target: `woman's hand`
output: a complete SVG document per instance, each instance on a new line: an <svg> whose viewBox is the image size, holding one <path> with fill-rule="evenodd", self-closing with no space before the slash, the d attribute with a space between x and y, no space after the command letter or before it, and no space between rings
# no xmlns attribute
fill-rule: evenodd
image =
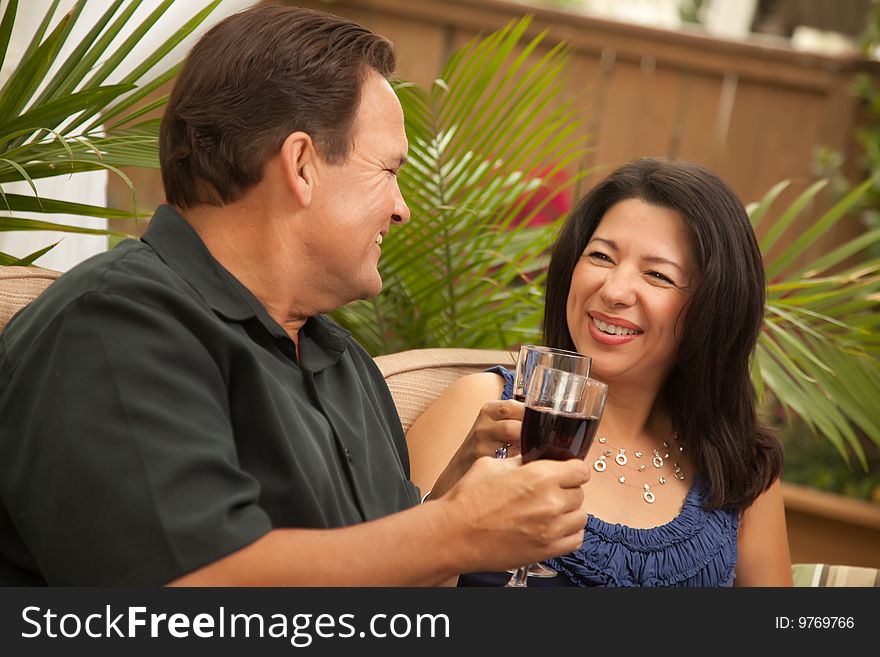
<svg viewBox="0 0 880 657"><path fill-rule="evenodd" d="M519 421L522 417L522 409L514 402L500 402L504 386L504 379L496 373L482 372L461 377L449 386L416 420L406 433L411 469L411 480L425 493L431 489L433 498L438 497L456 482L476 459L483 455L494 456L495 450L509 442L508 455L513 456L519 452ZM446 476L440 478L447 469Z"/></svg>
<svg viewBox="0 0 880 657"><path fill-rule="evenodd" d="M501 455L500 449L509 458L520 454L520 436L524 405L520 402L512 400L502 401L498 400L485 403L481 408L470 430L447 466L439 476L432 489L432 497L440 497L454 485L470 468L477 459L486 456L494 457Z"/></svg>

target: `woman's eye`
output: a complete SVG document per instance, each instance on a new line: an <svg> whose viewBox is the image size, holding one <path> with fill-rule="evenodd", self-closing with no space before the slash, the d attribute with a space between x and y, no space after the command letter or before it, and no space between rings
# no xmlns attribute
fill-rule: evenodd
<svg viewBox="0 0 880 657"><path fill-rule="evenodd" d="M611 262L611 259L605 254L598 251L588 252L587 257L592 259L604 262Z"/></svg>
<svg viewBox="0 0 880 657"><path fill-rule="evenodd" d="M670 278L659 272L654 271L650 271L646 273L649 277L654 279L672 285L676 285Z"/></svg>

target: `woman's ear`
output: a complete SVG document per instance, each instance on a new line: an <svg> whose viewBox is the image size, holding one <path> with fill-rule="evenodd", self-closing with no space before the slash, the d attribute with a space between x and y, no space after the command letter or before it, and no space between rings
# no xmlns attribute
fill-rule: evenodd
<svg viewBox="0 0 880 657"><path fill-rule="evenodd" d="M280 155L283 172L290 189L302 207L308 207L311 203L315 180L315 162L316 152L311 137L303 132L293 132L283 142Z"/></svg>

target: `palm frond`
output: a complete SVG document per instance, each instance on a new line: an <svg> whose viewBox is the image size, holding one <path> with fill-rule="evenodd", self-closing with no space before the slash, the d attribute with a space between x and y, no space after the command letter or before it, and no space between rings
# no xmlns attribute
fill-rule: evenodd
<svg viewBox="0 0 880 657"><path fill-rule="evenodd" d="M145 57L139 57L136 67L115 84L106 84L108 78L115 77L130 56L156 28L156 24L174 0L165 0L132 29L128 37L111 49L121 32L127 27L143 0L113 0L75 44L68 44L74 25L82 21L84 0L79 0L70 12L57 17L58 1L52 3L0 93L0 183L26 181L33 191L32 203L6 193L0 201L0 224L3 230L44 230L53 225L66 232L97 232L63 225L63 220L40 221L11 216L16 211L117 218L136 218L136 199L133 185L123 170L128 167L158 167L158 121L134 122L163 105L165 98L149 101L148 96L177 73L177 65L156 73L152 73L166 55L203 22L220 3L216 0L201 9ZM39 198L36 179L96 170L105 170L118 177L131 189L132 210L111 210ZM0 26L0 62L8 57L8 43L15 26L18 2L8 2ZM50 77L62 48L71 45L71 53ZM32 262L35 253L20 259L5 255L4 264L14 261ZM96 131L110 119L115 119L105 134ZM100 234L117 235L112 231L96 231Z"/></svg>
<svg viewBox="0 0 880 657"><path fill-rule="evenodd" d="M752 222L768 229L760 243L769 279L765 330L760 337L751 374L760 399L769 389L788 414L798 415L810 429L826 437L848 462L853 455L863 467L868 467L859 434L880 445L880 323L880 259L869 256L871 249L880 243L880 230L871 230L848 240L813 261L806 261L805 252L820 236L832 234L875 182L873 178L862 183L802 232L792 236L794 223L827 182L814 183L774 220L769 219L770 207L788 182L775 186L752 210ZM767 253L787 235L791 236L790 245L771 258Z"/></svg>

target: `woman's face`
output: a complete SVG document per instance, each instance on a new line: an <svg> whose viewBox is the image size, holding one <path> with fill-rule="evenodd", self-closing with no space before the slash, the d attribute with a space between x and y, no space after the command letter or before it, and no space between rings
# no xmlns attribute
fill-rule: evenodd
<svg viewBox="0 0 880 657"><path fill-rule="evenodd" d="M698 278L696 259L683 219L676 211L648 204L638 199L627 199L612 206L603 217L573 271L567 306L568 327L577 350L592 357L592 374L606 382L627 381L659 388L674 366L686 316L684 311Z"/></svg>

